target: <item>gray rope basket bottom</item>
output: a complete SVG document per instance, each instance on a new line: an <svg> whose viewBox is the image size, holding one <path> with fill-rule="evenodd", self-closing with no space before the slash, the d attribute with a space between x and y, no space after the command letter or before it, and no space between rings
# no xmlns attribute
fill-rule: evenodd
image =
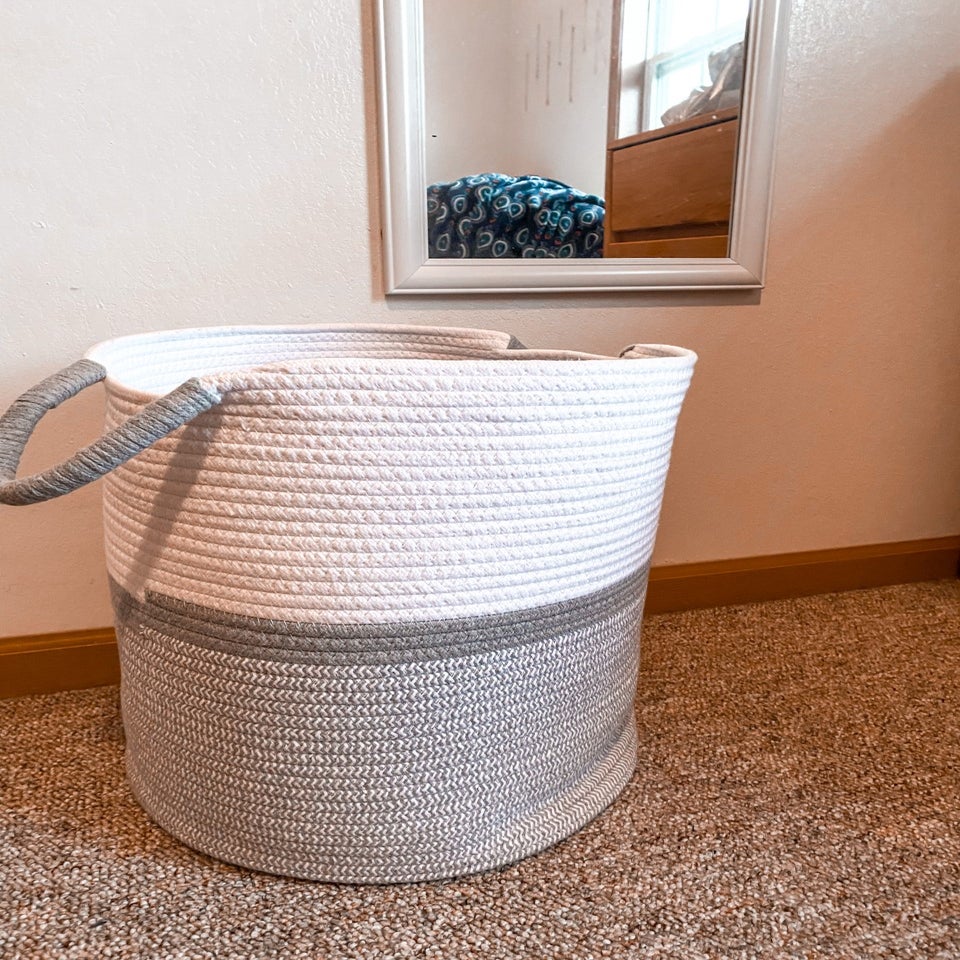
<svg viewBox="0 0 960 960"><path fill-rule="evenodd" d="M541 851L580 829L613 801L634 773L637 745L633 711L639 651L638 637L646 570L588 596L509 614L391 625L331 627L239 617L150 594L143 602L113 586L123 676L121 688L129 781L140 804L159 825L192 848L239 866L306 879L350 883L388 883L443 879L500 867Z"/></svg>
<svg viewBox="0 0 960 960"><path fill-rule="evenodd" d="M135 765L128 760L127 773L134 796L150 818L178 840L200 852L236 866L299 879L349 884L382 884L433 881L465 876L507 866L545 850L582 829L614 801L634 774L637 749L635 727L629 727L608 758L571 792L523 822L514 822L503 836L492 838L483 846L475 844L468 849L452 849L431 854L427 843L418 854L401 858L390 851L390 826L385 823L377 846L364 849L352 844L348 853L343 852L341 844L317 842L310 837L285 837L282 843L256 832L226 837L212 824L205 827L168 809L155 805Z"/></svg>

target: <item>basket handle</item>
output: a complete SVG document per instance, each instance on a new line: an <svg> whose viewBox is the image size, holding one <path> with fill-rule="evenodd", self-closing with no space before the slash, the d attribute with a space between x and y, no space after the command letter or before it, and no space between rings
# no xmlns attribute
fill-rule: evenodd
<svg viewBox="0 0 960 960"><path fill-rule="evenodd" d="M188 380L166 395L144 407L124 423L107 433L60 464L32 476L17 478L16 474L24 449L36 426L46 413L89 386L105 379L108 373L103 365L88 359L83 359L49 377L17 399L0 419L0 504L23 505L49 500L72 491L103 476L220 401L221 396L196 378Z"/></svg>

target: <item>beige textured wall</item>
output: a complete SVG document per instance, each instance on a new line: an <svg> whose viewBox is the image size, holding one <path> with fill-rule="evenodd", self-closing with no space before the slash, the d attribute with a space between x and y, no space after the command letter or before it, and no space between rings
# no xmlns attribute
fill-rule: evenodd
<svg viewBox="0 0 960 960"><path fill-rule="evenodd" d="M469 175L488 171L513 172L515 153L512 132L513 116L508 107L511 90L509 71L490 69L491 53L510 41L509 14L514 5L512 0L424 0L424 82L427 132L425 158L427 183L450 181ZM471 77L477 77L482 94L468 99ZM511 136L497 137L494 132L505 122L511 125Z"/></svg>
<svg viewBox="0 0 960 960"><path fill-rule="evenodd" d="M611 0L580 0L561 4L554 0L528 0L520 5L513 0L424 0L424 64L427 143L425 164L428 183L453 180L475 173L496 172L512 175L534 174L557 179L588 193L604 193L611 17ZM546 66L548 43L552 68ZM572 59L568 45L576 41ZM502 69L492 68L500 60Z"/></svg>
<svg viewBox="0 0 960 960"><path fill-rule="evenodd" d="M766 289L760 298L605 296L384 301L371 235L376 229L372 86L361 78L371 59L370 11L355 0L296 0L278 14L252 0L174 0L158 5L9 0L0 11L2 189L0 193L1 403L107 336L164 327L227 322L368 320L487 325L511 330L527 342L608 352L633 341L670 341L697 349L702 357L680 426L655 560L672 563L948 535L960 532L960 258L956 241L960 210L960 9L954 0L923 0L909 16L895 0L797 0L792 23ZM0 636L100 626L110 622L101 552L97 490L89 489L54 503L0 512ZM27 468L51 462L96 433L101 401L95 390L52 415L29 452Z"/></svg>
<svg viewBox="0 0 960 960"><path fill-rule="evenodd" d="M516 154L523 161L516 167L518 173L532 173L556 179L582 191L602 196L605 188L605 175L612 12L612 0L578 0L574 2L539 1L513 4L512 20L513 32L512 104L515 115ZM548 70L546 65L548 45L551 63ZM540 62L540 77L535 66Z"/></svg>

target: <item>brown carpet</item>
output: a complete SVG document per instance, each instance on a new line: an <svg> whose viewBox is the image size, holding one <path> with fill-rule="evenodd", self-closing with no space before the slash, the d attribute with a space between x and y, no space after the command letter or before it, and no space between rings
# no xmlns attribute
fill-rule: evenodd
<svg viewBox="0 0 960 960"><path fill-rule="evenodd" d="M388 887L339 887L270 877L222 865L182 847L146 820L124 785L116 687L0 702L0 958L450 958L806 958L958 958L960 948L960 582L948 581L654 617L645 626L638 712L642 752L636 776L619 800L581 833L540 856L494 873L451 882Z"/></svg>

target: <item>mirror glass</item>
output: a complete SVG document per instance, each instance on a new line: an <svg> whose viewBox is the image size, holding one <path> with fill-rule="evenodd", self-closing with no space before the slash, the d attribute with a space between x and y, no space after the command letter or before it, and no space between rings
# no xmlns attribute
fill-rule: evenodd
<svg viewBox="0 0 960 960"><path fill-rule="evenodd" d="M750 0L423 0L425 145L428 257L435 258L726 257L743 77L744 40Z"/></svg>
<svg viewBox="0 0 960 960"><path fill-rule="evenodd" d="M526 290L756 289L762 286L788 0L375 0L385 280L387 293L481 293Z"/></svg>

